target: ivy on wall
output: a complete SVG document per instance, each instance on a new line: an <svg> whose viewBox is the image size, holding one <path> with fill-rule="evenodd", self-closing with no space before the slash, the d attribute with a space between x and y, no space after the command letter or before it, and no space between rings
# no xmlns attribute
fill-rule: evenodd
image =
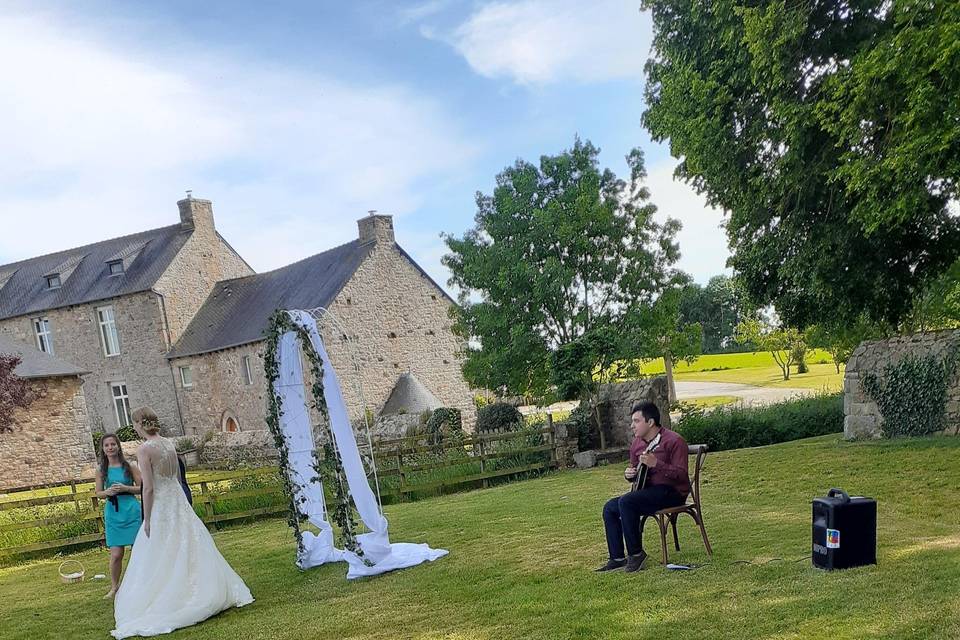
<svg viewBox="0 0 960 640"><path fill-rule="evenodd" d="M863 374L861 378L861 388L877 405L883 419L880 432L887 438L924 435L941 431L945 428L947 393L956 372L960 347L955 345L944 356L908 354L898 361L887 364L879 375L872 372Z"/></svg>

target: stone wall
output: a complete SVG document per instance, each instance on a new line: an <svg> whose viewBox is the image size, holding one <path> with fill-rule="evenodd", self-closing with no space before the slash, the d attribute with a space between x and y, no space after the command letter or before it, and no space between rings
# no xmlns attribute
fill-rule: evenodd
<svg viewBox="0 0 960 640"><path fill-rule="evenodd" d="M250 275L254 272L231 247L217 234L214 224L212 205L209 200L190 199L177 202L181 212L181 224L191 235L153 287L161 296L169 333L169 345L175 344L219 281Z"/></svg>
<svg viewBox="0 0 960 640"><path fill-rule="evenodd" d="M203 446L200 463L207 468L226 469L248 466L253 467L267 466L278 464L278 454L273 442L273 437L266 428L261 430L236 433L219 433Z"/></svg>
<svg viewBox="0 0 960 640"><path fill-rule="evenodd" d="M331 310L348 329L355 346L360 365L364 398L376 415L385 403L399 376L406 371L413 373L445 406L461 410L464 431L472 431L476 416L472 391L463 377L459 355L463 343L452 333L450 312L453 302L389 241L380 241L331 305ZM331 341L324 330L331 359L338 371L353 370L348 348L342 341ZM357 417L360 404L356 385L343 384L345 399L353 417Z"/></svg>
<svg viewBox="0 0 960 640"><path fill-rule="evenodd" d="M847 439L880 437L883 419L877 406L861 388L860 382L862 375L868 372L880 375L888 364L897 362L908 354L923 356L932 355L941 357L951 348L960 344L960 330L949 330L902 336L885 340L864 342L853 353L846 366L844 382L844 435ZM947 393L946 415L947 433L955 434L960 427L960 377L956 372Z"/></svg>
<svg viewBox="0 0 960 640"><path fill-rule="evenodd" d="M14 414L15 423L12 433L0 433L0 489L37 485L93 477L95 457L81 380L75 376L30 380L30 386L38 395L27 409L17 409Z"/></svg>
<svg viewBox="0 0 960 640"><path fill-rule="evenodd" d="M445 405L462 411L464 430L471 431L475 420L475 409L470 389L463 377L457 355L461 344L450 330L449 310L452 303L391 243L378 245L337 297L330 308L350 335L348 344L330 323L321 323L321 332L332 363L339 376L351 420L363 418L361 392L367 408L376 416L385 403L399 376L409 370ZM193 388L183 389L177 372L176 386L187 434L201 433L211 428L221 430L225 415L234 415L242 431L265 428L266 383L262 357L265 343L261 341L240 347L173 360L173 369L188 365L192 368ZM252 385L243 384L241 364L244 355L251 356ZM360 364L360 378L354 372L354 351ZM375 430L373 434L382 438L391 435Z"/></svg>
<svg viewBox="0 0 960 640"><path fill-rule="evenodd" d="M601 385L599 407L601 424L605 430L607 448L629 446L634 439L631 423L631 408L636 402L653 401L661 411L661 426L671 427L666 377L655 377L614 384Z"/></svg>
<svg viewBox="0 0 960 640"><path fill-rule="evenodd" d="M85 397L90 428L94 431L113 431L118 427L110 384L121 382L127 386L131 410L140 405L149 405L156 411L162 423L171 433L179 433L181 426L179 411L173 385L173 373L165 356L168 349L160 299L154 292L143 292L112 299L47 311L42 313L0 320L0 334L22 343L36 347L31 318L43 315L50 320L55 356L91 372L84 376L83 393ZM102 349L96 308L109 305L113 307L120 346L120 355L107 357Z"/></svg>
<svg viewBox="0 0 960 640"><path fill-rule="evenodd" d="M243 346L205 354L176 359L172 363L177 376L176 384L187 435L199 434L211 430L222 431L227 417L233 417L242 432L248 431L265 430L266 384L263 365L262 354L265 343L261 341ZM183 388L179 375L179 367L191 366L193 387ZM243 359L246 355L250 358L251 385L246 384L243 375Z"/></svg>

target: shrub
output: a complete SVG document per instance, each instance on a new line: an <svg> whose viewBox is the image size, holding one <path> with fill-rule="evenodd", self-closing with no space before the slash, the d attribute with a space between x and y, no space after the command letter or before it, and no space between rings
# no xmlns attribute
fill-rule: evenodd
<svg viewBox="0 0 960 640"><path fill-rule="evenodd" d="M114 433L121 442L125 442L139 440L139 436L132 425L129 425L118 428Z"/></svg>
<svg viewBox="0 0 960 640"><path fill-rule="evenodd" d="M954 347L942 358L909 354L899 361L885 366L881 375L866 373L861 379L862 388L876 403L883 418L881 432L886 438L923 435L944 430L947 389L956 371L958 356L958 347Z"/></svg>
<svg viewBox="0 0 960 640"><path fill-rule="evenodd" d="M499 430L506 431L513 431L519 429L523 422L523 416L513 405L505 403L494 403L483 407L477 411L476 432L487 432Z"/></svg>
<svg viewBox="0 0 960 640"><path fill-rule="evenodd" d="M710 450L714 451L766 445L843 431L843 399L842 394L824 394L792 400L761 407L720 407L709 412L697 407L691 408L687 405L680 408L683 412L676 429L689 444L707 444Z"/></svg>
<svg viewBox="0 0 960 640"><path fill-rule="evenodd" d="M196 446L193 439L189 437L183 437L178 439L175 444L176 451L179 453L192 450L196 448Z"/></svg>
<svg viewBox="0 0 960 640"><path fill-rule="evenodd" d="M92 434L93 446L95 453L99 454L100 441L105 434L101 431L94 431Z"/></svg>
<svg viewBox="0 0 960 640"><path fill-rule="evenodd" d="M599 447L599 433L594 427L595 423L593 419L592 410L588 402L582 401L561 424L565 425L568 430L577 434L578 442L578 450L583 451Z"/></svg>

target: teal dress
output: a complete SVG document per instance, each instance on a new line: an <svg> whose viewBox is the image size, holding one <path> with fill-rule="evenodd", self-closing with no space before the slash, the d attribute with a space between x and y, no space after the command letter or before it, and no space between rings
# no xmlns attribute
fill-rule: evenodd
<svg viewBox="0 0 960 640"><path fill-rule="evenodd" d="M117 495L115 501L108 499L104 501L105 538L107 547L129 546L133 544L142 523L141 504L133 494L122 493ZM122 467L108 467L107 474L104 484L105 489L114 484L133 485L134 481Z"/></svg>

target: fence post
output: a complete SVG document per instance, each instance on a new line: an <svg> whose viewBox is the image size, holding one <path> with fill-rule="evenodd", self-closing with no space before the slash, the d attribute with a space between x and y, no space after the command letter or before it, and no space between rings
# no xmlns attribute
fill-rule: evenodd
<svg viewBox="0 0 960 640"><path fill-rule="evenodd" d="M215 523L209 521L215 516L213 505L211 501L214 495L208 491L208 482L201 482L201 494L204 506L204 512L208 530L213 531L215 530Z"/></svg>
<svg viewBox="0 0 960 640"><path fill-rule="evenodd" d="M486 473L485 456L485 440L481 435L478 443L479 447L480 459L480 470L482 475ZM488 488L489 484L488 479L484 477L481 482L483 488Z"/></svg>
<svg viewBox="0 0 960 640"><path fill-rule="evenodd" d="M550 456L551 466L556 467L558 458L556 450L556 440L552 413L547 413L547 418L546 422L548 431L547 434L547 442L550 447Z"/></svg>
<svg viewBox="0 0 960 640"><path fill-rule="evenodd" d="M71 492L75 506L76 513L79 515L81 511L79 502L77 497L76 480L71 480L70 482Z"/></svg>
<svg viewBox="0 0 960 640"><path fill-rule="evenodd" d="M398 499L403 502L405 480L404 476L403 467L402 444L398 444L396 457L398 478Z"/></svg>

